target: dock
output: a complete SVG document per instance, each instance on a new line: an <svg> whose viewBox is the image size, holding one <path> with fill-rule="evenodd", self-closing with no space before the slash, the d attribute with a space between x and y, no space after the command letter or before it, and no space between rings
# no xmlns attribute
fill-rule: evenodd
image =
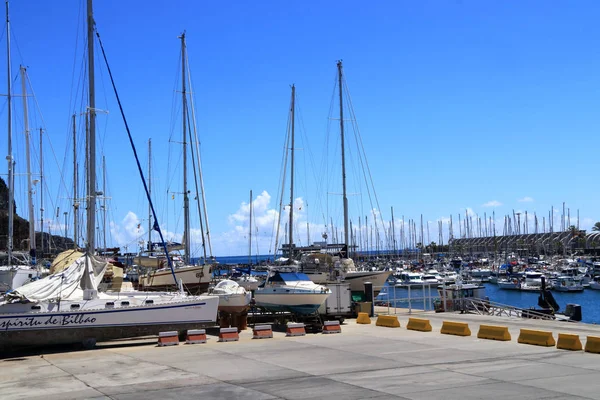
<svg viewBox="0 0 600 400"><path fill-rule="evenodd" d="M13 355L0 360L0 392L3 400L38 398L46 400L71 398L104 399L212 398L227 399L324 399L328 398L359 399L503 399L507 398L530 399L554 398L595 399L600 397L596 382L600 381L600 354L517 343L520 329L551 331L555 339L559 333L579 335L584 346L587 336L600 336L600 326L588 324L452 313L412 312L396 309L401 328L376 327L374 316L371 324L360 325L354 320L346 320L340 333L286 337L284 332L273 332L273 338L252 339L252 329L242 331L237 342L218 342L218 337L209 334L207 343L158 347L156 338L100 343L95 350L81 351L66 350ZM513 340L505 341L477 339L479 325L502 325L507 327ZM473 335L464 337L439 333L444 320L468 324ZM433 329L429 332L406 330L407 322L410 317L428 319ZM388 311L378 307L376 312Z"/></svg>

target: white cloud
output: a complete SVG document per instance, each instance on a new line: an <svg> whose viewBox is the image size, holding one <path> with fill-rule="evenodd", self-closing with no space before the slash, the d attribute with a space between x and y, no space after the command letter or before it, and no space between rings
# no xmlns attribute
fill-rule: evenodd
<svg viewBox="0 0 600 400"><path fill-rule="evenodd" d="M481 206L485 207L498 207L502 205L502 203L496 200L491 200L493 201L489 201Z"/></svg>
<svg viewBox="0 0 600 400"><path fill-rule="evenodd" d="M113 221L110 222L110 231L114 242L121 247L128 247L128 251L137 251L138 241L146 235L146 231L142 225L141 221L137 215L131 211L129 211L121 222L117 223Z"/></svg>
<svg viewBox="0 0 600 400"><path fill-rule="evenodd" d="M534 199L532 197L526 196L520 199L518 199L518 202L534 202Z"/></svg>

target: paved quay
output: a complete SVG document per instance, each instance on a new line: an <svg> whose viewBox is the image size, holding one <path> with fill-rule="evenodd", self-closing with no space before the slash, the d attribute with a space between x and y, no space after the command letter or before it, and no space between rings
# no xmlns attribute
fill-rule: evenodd
<svg viewBox="0 0 600 400"><path fill-rule="evenodd" d="M600 336L600 327L594 325L513 319L463 314L412 313L415 317L430 318L434 332L406 331L407 313L398 314L402 328L376 327L374 318L371 325L357 325L354 320L345 321L341 334L308 334L302 337L285 337L285 333L275 332L272 339L253 340L251 329L241 333L239 342L219 343L214 335L204 344L157 347L155 339L105 343L90 351L64 351L44 354L15 355L0 360L0 398L4 400L32 398L55 399L181 399L194 398L217 399L324 399L328 398L357 399L600 399L600 355L516 343L520 328L552 330L556 339L559 333L580 333L583 344L587 335ZM476 338L480 323L509 326L512 338L509 343ZM442 320L468 322L473 336L463 337L439 334Z"/></svg>

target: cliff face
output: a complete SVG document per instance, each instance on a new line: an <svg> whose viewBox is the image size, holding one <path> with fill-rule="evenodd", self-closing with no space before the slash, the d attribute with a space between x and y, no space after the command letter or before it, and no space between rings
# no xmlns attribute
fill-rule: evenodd
<svg viewBox="0 0 600 400"><path fill-rule="evenodd" d="M18 251L27 251L29 248L29 221L17 215L16 203L13 202L14 215L13 236L13 250ZM7 247L8 219L8 188L4 180L0 177L0 251L6 251ZM52 249L51 253L56 254L59 252L73 247L73 242L71 239L59 236L50 235L45 232L43 236L44 242L44 254L48 253L50 248L49 243ZM41 250L42 236L41 232L36 232L36 238L37 248Z"/></svg>

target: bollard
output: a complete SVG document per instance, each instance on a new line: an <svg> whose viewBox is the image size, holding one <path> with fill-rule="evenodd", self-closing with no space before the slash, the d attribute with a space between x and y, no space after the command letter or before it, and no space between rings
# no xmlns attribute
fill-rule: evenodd
<svg viewBox="0 0 600 400"><path fill-rule="evenodd" d="M364 283L365 297L365 301L370 302L371 302L371 308L369 317L374 315L374 299L373 286L371 282L366 282Z"/></svg>

